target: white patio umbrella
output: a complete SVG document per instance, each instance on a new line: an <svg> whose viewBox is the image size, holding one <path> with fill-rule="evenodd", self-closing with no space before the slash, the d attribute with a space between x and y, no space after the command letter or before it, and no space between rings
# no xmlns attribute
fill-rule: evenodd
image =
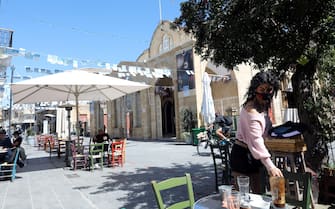
<svg viewBox="0 0 335 209"><path fill-rule="evenodd" d="M81 70L70 70L59 73L35 78L18 82L11 85L13 100L14 103L32 103L41 102L64 101L75 101L76 113L76 121L78 124L79 118L79 110L78 105L79 101L104 101L113 100L128 94L143 90L150 87L149 85L108 76L88 72Z"/></svg>
<svg viewBox="0 0 335 209"><path fill-rule="evenodd" d="M201 113L204 119L204 121L206 124L207 125L213 123L215 119L215 111L214 102L212 97L212 93L210 84L211 80L207 72L204 72L202 80L203 90L202 105L201 109Z"/></svg>
<svg viewBox="0 0 335 209"><path fill-rule="evenodd" d="M18 82L11 85L13 98L13 103L32 103L41 102L64 101L76 101L76 110L78 114L78 101L104 101L113 100L128 94L143 90L150 87L149 85L117 78L79 70L71 70L45 76L38 77L31 79ZM77 120L79 116L77 113Z"/></svg>

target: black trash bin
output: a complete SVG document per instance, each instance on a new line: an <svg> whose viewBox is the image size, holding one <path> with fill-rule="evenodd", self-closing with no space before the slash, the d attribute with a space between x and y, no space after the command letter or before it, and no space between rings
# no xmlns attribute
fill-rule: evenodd
<svg viewBox="0 0 335 209"><path fill-rule="evenodd" d="M199 145L198 144L198 140L197 135L200 133L205 131L207 129L203 128L193 128L192 131L192 144L195 146Z"/></svg>

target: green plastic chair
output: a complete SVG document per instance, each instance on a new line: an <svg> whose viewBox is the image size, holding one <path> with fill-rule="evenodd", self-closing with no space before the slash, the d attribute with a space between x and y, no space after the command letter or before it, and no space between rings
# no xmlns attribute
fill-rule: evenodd
<svg viewBox="0 0 335 209"><path fill-rule="evenodd" d="M303 188L302 199L295 199L290 197L290 195L286 195L286 202L294 206L300 207L304 209L310 209L312 204L311 196L311 173L307 172L303 173L296 173L285 171L284 170L283 174L286 180L286 190L289 191L288 187L293 185L297 183L298 181L299 187Z"/></svg>
<svg viewBox="0 0 335 209"><path fill-rule="evenodd" d="M185 176L179 177L170 178L162 181L158 183L155 181L151 181L152 186L159 209L177 209L192 208L195 201L194 199L194 195L192 183L190 174L186 172ZM185 185L186 186L188 193L188 199L185 200L180 202L177 202L169 206L166 206L163 201L163 196L162 198L161 191L162 191L175 188L180 186L184 186Z"/></svg>
<svg viewBox="0 0 335 209"><path fill-rule="evenodd" d="M103 169L104 159L104 143L96 143L94 144L90 144L89 147L89 156L88 156L90 164L89 169L91 170L95 169L94 168L95 161L99 161L100 168Z"/></svg>

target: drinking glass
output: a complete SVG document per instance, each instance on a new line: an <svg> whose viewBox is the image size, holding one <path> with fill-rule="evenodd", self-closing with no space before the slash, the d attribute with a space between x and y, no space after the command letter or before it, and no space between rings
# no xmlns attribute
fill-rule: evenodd
<svg viewBox="0 0 335 209"><path fill-rule="evenodd" d="M270 186L272 198L273 205L277 207L281 208L285 207L286 202L285 197L285 178L283 177L275 177L271 176L270 179Z"/></svg>
<svg viewBox="0 0 335 209"><path fill-rule="evenodd" d="M232 189L232 185L222 185L218 187L220 194L222 202L222 208L226 208L225 209L228 207L228 197L230 196Z"/></svg>
<svg viewBox="0 0 335 209"><path fill-rule="evenodd" d="M241 194L241 203L246 206L249 204L249 194L248 196L249 190L250 180L248 176L238 176L237 178L237 182L240 194Z"/></svg>
<svg viewBox="0 0 335 209"><path fill-rule="evenodd" d="M229 196L228 195L227 203L228 209L240 209L240 193L238 191L232 190Z"/></svg>

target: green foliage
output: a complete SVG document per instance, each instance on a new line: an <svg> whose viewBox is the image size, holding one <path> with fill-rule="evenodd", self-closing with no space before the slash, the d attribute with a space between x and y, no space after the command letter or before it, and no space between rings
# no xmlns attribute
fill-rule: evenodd
<svg viewBox="0 0 335 209"><path fill-rule="evenodd" d="M27 136L34 136L35 134L35 132L30 128L28 128L27 131Z"/></svg>
<svg viewBox="0 0 335 209"><path fill-rule="evenodd" d="M192 128L194 128L194 123L196 118L195 115L192 110L186 108L182 110L182 124L184 131L189 132L191 132Z"/></svg>
<svg viewBox="0 0 335 209"><path fill-rule="evenodd" d="M317 73L317 78L319 79L320 87L313 106L312 111L318 114L319 120L322 129L318 131L319 138L326 142L334 142L335 140L335 79L335 47L330 45L329 50L326 51L324 55L320 60L319 65L320 63L320 69ZM334 150L331 150L332 159L335 159Z"/></svg>
<svg viewBox="0 0 335 209"><path fill-rule="evenodd" d="M333 58L334 50L330 47L335 45L335 0L230 0L189 0L181 3L181 16L175 19L173 27L178 27L194 36L195 44L194 49L203 59L211 61L218 65L225 65L229 70L242 63L248 63L259 69L268 69L282 76L287 71L291 71L296 75L292 81L293 89L296 100L295 104L299 109L299 113L304 123L309 124L311 128L309 138L304 137L308 142L308 152L313 152L319 154L320 158L315 158L317 164L323 156L321 149L314 148L320 138L323 145L333 139L334 127L332 115L334 115L334 70L335 62ZM320 85L315 84L316 79ZM321 124L315 124L318 120ZM308 156L312 159L313 154Z"/></svg>
<svg viewBox="0 0 335 209"><path fill-rule="evenodd" d="M199 54L205 59L210 59L217 64L223 64L230 69L235 66L241 63L254 63L260 68L271 66L276 71L286 70L299 59L305 56L305 60L311 56L316 56L319 52L323 50L323 46L331 43L335 43L334 36L335 31L334 16L334 9L335 5L334 0L310 1L312 0L284 0L280 1L276 0L212 0L208 1L190 0L181 4L181 16L175 19L174 23L182 28L187 32L193 34L196 39L195 50Z"/></svg>

